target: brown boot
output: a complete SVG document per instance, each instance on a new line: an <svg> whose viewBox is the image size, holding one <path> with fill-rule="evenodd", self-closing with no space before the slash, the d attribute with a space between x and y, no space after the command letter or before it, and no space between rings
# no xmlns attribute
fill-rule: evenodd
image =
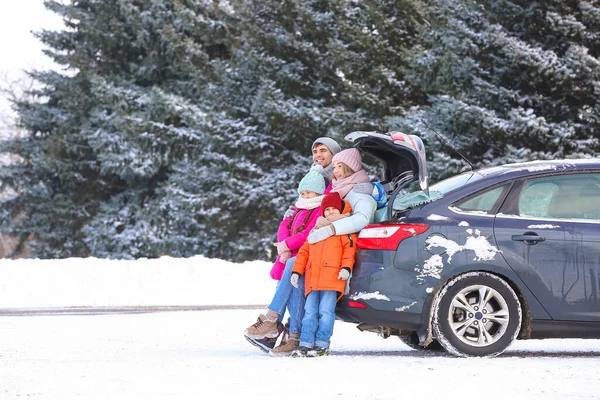
<svg viewBox="0 0 600 400"><path fill-rule="evenodd" d="M290 333L288 337L283 339L279 346L276 347L269 352L269 355L276 357L286 357L291 355L299 346L299 333Z"/></svg>
<svg viewBox="0 0 600 400"><path fill-rule="evenodd" d="M269 320L265 315L261 314L258 318L256 323L249 327L244 332L245 336L249 337L253 339L274 338L278 337L279 333L277 320Z"/></svg>

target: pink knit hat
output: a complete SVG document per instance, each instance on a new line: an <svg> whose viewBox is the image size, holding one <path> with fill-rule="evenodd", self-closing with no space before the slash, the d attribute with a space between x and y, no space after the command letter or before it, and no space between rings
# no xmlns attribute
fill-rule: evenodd
<svg viewBox="0 0 600 400"><path fill-rule="evenodd" d="M361 171L361 156L359 150L355 148L351 148L342 151L334 155L332 162L333 163L337 162L341 162L345 164L349 167L355 172Z"/></svg>

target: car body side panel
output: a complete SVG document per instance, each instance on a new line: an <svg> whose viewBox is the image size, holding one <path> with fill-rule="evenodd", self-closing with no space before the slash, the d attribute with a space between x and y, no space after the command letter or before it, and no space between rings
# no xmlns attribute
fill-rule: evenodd
<svg viewBox="0 0 600 400"><path fill-rule="evenodd" d="M547 309L553 319L567 321L600 321L600 300L598 296L598 275L600 271L600 242L599 237L600 223L568 220L549 220L541 225L539 218L535 220L513 216L498 216L495 229L497 242L505 259ZM512 240L513 236L521 235L525 233L535 233L544 238L544 241L533 243Z"/></svg>

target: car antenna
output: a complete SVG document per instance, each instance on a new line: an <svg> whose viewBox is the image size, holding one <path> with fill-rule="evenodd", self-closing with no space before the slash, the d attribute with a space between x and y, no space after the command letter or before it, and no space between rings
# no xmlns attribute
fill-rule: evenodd
<svg viewBox="0 0 600 400"><path fill-rule="evenodd" d="M472 172L474 169L474 167L472 163L457 149L442 135L432 128L430 128L428 124L424 121L423 122L424 124L427 129L433 132L448 146L458 154L459 154L464 161L470 166Z"/></svg>

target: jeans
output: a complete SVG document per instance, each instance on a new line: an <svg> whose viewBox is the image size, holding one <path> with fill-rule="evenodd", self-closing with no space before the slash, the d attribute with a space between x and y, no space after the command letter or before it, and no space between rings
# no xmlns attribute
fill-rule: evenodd
<svg viewBox="0 0 600 400"><path fill-rule="evenodd" d="M299 345L310 348L316 347L329 348L330 343L330 339L333 333L335 318L335 309L338 295L337 291L326 290L324 291L312 290L306 299L304 317L302 321L302 328Z"/></svg>
<svg viewBox="0 0 600 400"><path fill-rule="evenodd" d="M279 316L279 320L282 320L287 306L289 314L290 333L300 333L302 328L302 320L304 312L305 299L304 292L304 275L300 276L298 283L300 287L294 288L291 284L290 280L292 273L292 269L296 256L287 260L281 279L276 289L273 299L268 308L272 311L276 312Z"/></svg>

